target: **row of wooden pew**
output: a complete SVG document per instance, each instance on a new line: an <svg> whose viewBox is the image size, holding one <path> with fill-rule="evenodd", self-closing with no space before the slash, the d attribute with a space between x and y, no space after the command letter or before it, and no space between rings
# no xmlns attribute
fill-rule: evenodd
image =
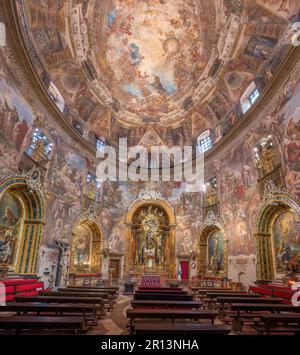
<svg viewBox="0 0 300 355"><path fill-rule="evenodd" d="M0 308L0 331L14 330L17 335L22 331L26 330L27 334L35 330L46 330L48 335L50 330L59 330L65 333L71 332L77 334L84 334L93 326L97 325L100 317L106 314L107 309L109 312L113 307L118 294L118 288L114 287L109 288L101 287L76 286L72 287L60 288L56 290L46 290L42 291L36 296L16 296L13 302L9 302ZM3 313L10 313L9 316L2 316Z"/></svg>
<svg viewBox="0 0 300 355"><path fill-rule="evenodd" d="M296 307L291 304L287 304L285 299L277 297L263 296L260 294L244 292L239 292L228 289L223 289L199 288L194 296L195 298L200 300L204 309L218 310L220 320L227 324L231 324L232 330L235 334L244 334L243 329L244 324L248 326L259 334L295 334L300 333L300 307Z"/></svg>
<svg viewBox="0 0 300 355"><path fill-rule="evenodd" d="M144 335L149 334L153 335L172 334L172 335L179 334L183 335L196 334L214 334L225 335L230 332L230 327L223 324L215 324L215 320L219 314L217 310L201 309L202 303L198 301L194 301L192 296L180 288L171 288L139 288L135 293L131 304L132 308L127 309L127 313L129 334L134 335ZM204 320L209 320L211 323L198 323ZM162 320L159 322L156 320Z"/></svg>
<svg viewBox="0 0 300 355"><path fill-rule="evenodd" d="M191 334L239 334L290 334L300 334L300 307L294 307L291 303L287 303L285 299L257 294L252 292L238 291L228 288L198 287L192 289L190 293L178 288L137 289L131 304L132 308L127 310L129 334L174 334L179 333L184 335ZM203 320L210 320L210 324L198 323ZM184 324L182 320L190 320ZM157 319L165 321L158 323ZM219 324L214 324L217 318Z"/></svg>

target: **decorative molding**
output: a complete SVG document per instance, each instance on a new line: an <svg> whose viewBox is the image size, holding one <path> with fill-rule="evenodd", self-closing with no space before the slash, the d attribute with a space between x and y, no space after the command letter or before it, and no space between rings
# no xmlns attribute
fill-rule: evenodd
<svg viewBox="0 0 300 355"><path fill-rule="evenodd" d="M23 172L18 176L23 179L24 179L27 185L30 192L36 192L42 195L43 195L43 191L42 174L39 168L35 167L32 168L32 169L27 172Z"/></svg>
<svg viewBox="0 0 300 355"><path fill-rule="evenodd" d="M95 202L93 201L92 201L85 215L88 221L92 223L97 223L97 207Z"/></svg>
<svg viewBox="0 0 300 355"><path fill-rule="evenodd" d="M272 205L276 204L276 201L278 201L278 195L285 195L290 196L290 193L288 189L284 187L280 187L276 186L274 182L270 179L266 181L264 188L263 204L266 205Z"/></svg>
<svg viewBox="0 0 300 355"><path fill-rule="evenodd" d="M43 189L42 174L39 168L37 167L33 167L28 171L24 171L19 174L13 172L9 172L9 173L3 175L3 180L16 179L20 179L24 180L30 192L36 192L43 196Z"/></svg>
<svg viewBox="0 0 300 355"><path fill-rule="evenodd" d="M215 226L223 230L224 230L223 226L223 222L221 217L216 217L213 211L209 211L205 220L204 223L203 227L206 228L206 227Z"/></svg>
<svg viewBox="0 0 300 355"><path fill-rule="evenodd" d="M162 196L161 192L155 190L151 190L148 188L144 188L146 189L141 189L138 196L138 200L154 200L163 199Z"/></svg>

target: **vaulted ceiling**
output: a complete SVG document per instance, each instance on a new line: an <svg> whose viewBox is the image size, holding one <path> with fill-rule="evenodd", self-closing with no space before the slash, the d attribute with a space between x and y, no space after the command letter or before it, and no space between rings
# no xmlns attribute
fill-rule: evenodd
<svg viewBox="0 0 300 355"><path fill-rule="evenodd" d="M262 90L273 76L286 53L285 38L286 31L295 20L299 10L298 0L130 0L16 0L19 21L24 41L36 71L58 108L72 124L86 139L93 141L95 135L113 143L120 137L128 137L130 145L140 144L191 144L199 134L209 129L218 141L242 116L240 101L241 96L252 81Z"/></svg>

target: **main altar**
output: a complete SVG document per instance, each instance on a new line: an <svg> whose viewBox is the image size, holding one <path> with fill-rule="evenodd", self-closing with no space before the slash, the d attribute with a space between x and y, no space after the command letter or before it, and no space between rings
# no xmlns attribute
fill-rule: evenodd
<svg viewBox="0 0 300 355"><path fill-rule="evenodd" d="M125 272L128 276L135 277L140 280L143 275L157 275L163 280L174 277L175 271L175 217L173 211L169 205L162 200L148 200L144 201L138 201L129 211L126 222L126 247Z"/></svg>

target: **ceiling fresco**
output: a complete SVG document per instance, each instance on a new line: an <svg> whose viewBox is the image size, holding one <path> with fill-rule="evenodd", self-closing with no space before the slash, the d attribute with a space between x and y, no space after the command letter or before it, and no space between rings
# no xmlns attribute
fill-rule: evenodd
<svg viewBox="0 0 300 355"><path fill-rule="evenodd" d="M62 113L84 137L92 143L95 136L100 136L111 142L116 142L119 137L128 137L130 145L138 144L152 136L163 144L191 144L204 131L211 130L215 141L221 138L242 116L240 99L252 80L262 90L274 75L287 50L284 39L286 31L299 17L299 0L264 0L218 0L68 0L16 0L19 21L23 32L23 38L38 74Z"/></svg>
<svg viewBox="0 0 300 355"><path fill-rule="evenodd" d="M176 114L187 97L191 95L201 76L209 58L208 44L209 38L204 23L203 14L197 1L176 0L162 1L127 1L120 0L113 1L107 15L105 30L105 43L106 51L104 59L109 69L104 75L104 81L112 94L126 111L134 114L136 122L141 123L145 117L159 121L165 121L172 120L171 112Z"/></svg>

